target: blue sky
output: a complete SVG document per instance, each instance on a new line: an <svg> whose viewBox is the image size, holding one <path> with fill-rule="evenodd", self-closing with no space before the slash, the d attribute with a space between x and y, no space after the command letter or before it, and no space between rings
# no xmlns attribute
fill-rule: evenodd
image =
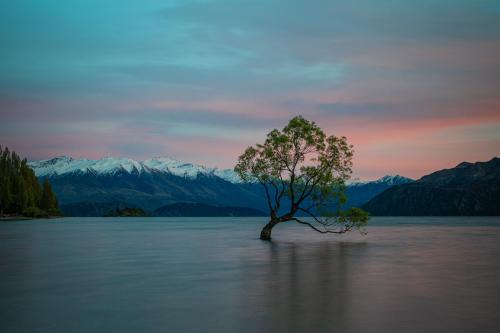
<svg viewBox="0 0 500 333"><path fill-rule="evenodd" d="M32 159L47 158L64 154L79 157L124 156L140 159L158 155L167 155L212 166L231 167L245 147L260 141L270 129L284 125L289 118L299 114L315 121L329 133L347 136L356 147L355 176L371 179L391 172L416 177L438 168L450 167L464 160L485 160L499 154L500 132L500 1L285 1L1 1L0 24L2 47L0 55L0 142Z"/></svg>

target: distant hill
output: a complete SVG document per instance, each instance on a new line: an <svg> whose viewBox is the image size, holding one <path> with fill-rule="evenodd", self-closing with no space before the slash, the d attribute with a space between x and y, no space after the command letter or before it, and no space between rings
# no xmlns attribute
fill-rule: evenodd
<svg viewBox="0 0 500 333"><path fill-rule="evenodd" d="M360 182L354 182L350 183L347 187L346 194L348 199L346 204L350 207L358 207L362 205L380 193L394 186L413 182L415 180L398 175L393 176L385 176L379 179L374 181Z"/></svg>
<svg viewBox="0 0 500 333"><path fill-rule="evenodd" d="M131 204L122 202L77 202L75 203L65 204L61 206L61 210L64 212L65 216L72 217L101 217L112 212L119 210L125 209L131 206Z"/></svg>
<svg viewBox="0 0 500 333"><path fill-rule="evenodd" d="M266 216L267 214L262 211L248 207L214 206L198 203L176 203L174 204L166 205L154 211L154 216L170 216L201 217L213 217L232 216L236 217L251 216Z"/></svg>
<svg viewBox="0 0 500 333"><path fill-rule="evenodd" d="M366 203L362 207L374 215L400 216L433 216L447 216L500 215L500 159L495 157L491 161L474 163L464 162L453 168L441 170L425 176L414 182L392 187L379 194Z"/></svg>
<svg viewBox="0 0 500 333"><path fill-rule="evenodd" d="M112 210L130 207L140 208L150 213L166 205L182 202L194 202L214 206L248 207L267 212L267 206L263 189L260 184L244 184L233 170L210 168L180 161L166 157L157 157L140 162L130 159L109 157L97 160L77 159L63 156L47 160L29 162L39 179L49 179L58 198L63 212L68 216L102 216ZM386 176L374 181L354 181L347 184L348 207L359 206L386 189L396 185L413 181L403 176Z"/></svg>
<svg viewBox="0 0 500 333"><path fill-rule="evenodd" d="M118 209L111 211L104 215L106 217L147 217L151 215L139 208L127 207L128 208Z"/></svg>

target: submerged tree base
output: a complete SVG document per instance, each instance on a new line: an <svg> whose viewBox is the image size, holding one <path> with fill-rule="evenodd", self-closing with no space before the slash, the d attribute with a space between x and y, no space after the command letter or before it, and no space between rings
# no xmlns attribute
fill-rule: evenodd
<svg viewBox="0 0 500 333"><path fill-rule="evenodd" d="M271 240L271 236L272 228L279 222L274 221L270 221L269 223L265 225L260 234L260 239L263 240Z"/></svg>
<svg viewBox="0 0 500 333"><path fill-rule="evenodd" d="M267 229L264 228L261 232L260 237L261 240L271 240L271 230Z"/></svg>

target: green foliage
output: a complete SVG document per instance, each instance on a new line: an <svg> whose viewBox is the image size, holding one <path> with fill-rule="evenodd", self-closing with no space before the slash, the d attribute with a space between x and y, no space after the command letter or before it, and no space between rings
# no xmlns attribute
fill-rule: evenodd
<svg viewBox="0 0 500 333"><path fill-rule="evenodd" d="M339 216L339 222L344 224L345 228L358 230L363 233L366 233L363 228L367 226L370 217L369 213L359 208L355 207L351 207L351 208L345 211L340 211Z"/></svg>
<svg viewBox="0 0 500 333"><path fill-rule="evenodd" d="M48 217L48 216L47 212L44 211L37 207L29 207L23 211L22 214L24 216L36 218L39 218Z"/></svg>
<svg viewBox="0 0 500 333"><path fill-rule="evenodd" d="M281 130L275 129L268 134L264 143L249 147L245 151L239 158L238 162L234 169L243 180L247 182L256 181L264 187L268 206L272 221L282 222L292 220L299 220L295 217L298 212L313 218L323 232L335 226L343 232L353 229L359 229L367 223L368 215L360 209L355 208L344 212L331 208L341 206L346 202L345 189L345 181L350 178L352 171L353 146L348 143L346 137L328 136L313 122L306 120L300 115L290 120L287 126ZM284 205L289 209L282 213ZM308 222L300 221L300 223L311 224Z"/></svg>
<svg viewBox="0 0 500 333"><path fill-rule="evenodd" d="M56 199L51 187L51 186L47 179L45 179L43 183L42 190L42 194L40 202L40 207L45 210L56 208Z"/></svg>
<svg viewBox="0 0 500 333"><path fill-rule="evenodd" d="M135 208L127 207L122 209L118 209L118 206L116 209L105 214L106 217L143 217L150 216L148 213L143 210L139 208Z"/></svg>
<svg viewBox="0 0 500 333"><path fill-rule="evenodd" d="M22 214L27 216L36 217L51 215L61 215L58 206L57 199L47 180L44 182L43 191L38 180L33 171L27 164L26 159L22 159L14 152L10 152L8 148L3 149L0 145L0 214L18 215Z"/></svg>
<svg viewBox="0 0 500 333"><path fill-rule="evenodd" d="M52 217L60 216L58 217L63 216L63 215L62 211L59 208L55 207L54 207L47 209L46 212L48 216L54 216Z"/></svg>

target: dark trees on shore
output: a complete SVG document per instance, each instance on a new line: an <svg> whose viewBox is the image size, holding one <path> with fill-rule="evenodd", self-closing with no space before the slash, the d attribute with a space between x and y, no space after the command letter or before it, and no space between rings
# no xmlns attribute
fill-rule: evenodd
<svg viewBox="0 0 500 333"><path fill-rule="evenodd" d="M345 182L351 175L353 148L347 141L346 137L327 136L315 123L298 116L290 120L287 126L281 130L274 129L268 134L264 143L249 147L245 151L239 158L235 170L244 181L251 182L258 182L263 186L270 215L270 220L261 231L260 238L264 240L271 240L271 232L274 226L282 222L293 221L306 225L319 233L332 233L341 234L355 229L360 230L368 223L368 214L359 208L354 208L344 211L340 209L345 200Z"/></svg>
<svg viewBox="0 0 500 333"><path fill-rule="evenodd" d="M8 214L11 215L23 215L35 217L39 217L53 215L61 215L58 206L57 199L48 181L44 181L43 186L41 186L33 171L27 164L27 159L22 159L14 152L10 152L8 148L3 149L0 146L0 215Z"/></svg>

